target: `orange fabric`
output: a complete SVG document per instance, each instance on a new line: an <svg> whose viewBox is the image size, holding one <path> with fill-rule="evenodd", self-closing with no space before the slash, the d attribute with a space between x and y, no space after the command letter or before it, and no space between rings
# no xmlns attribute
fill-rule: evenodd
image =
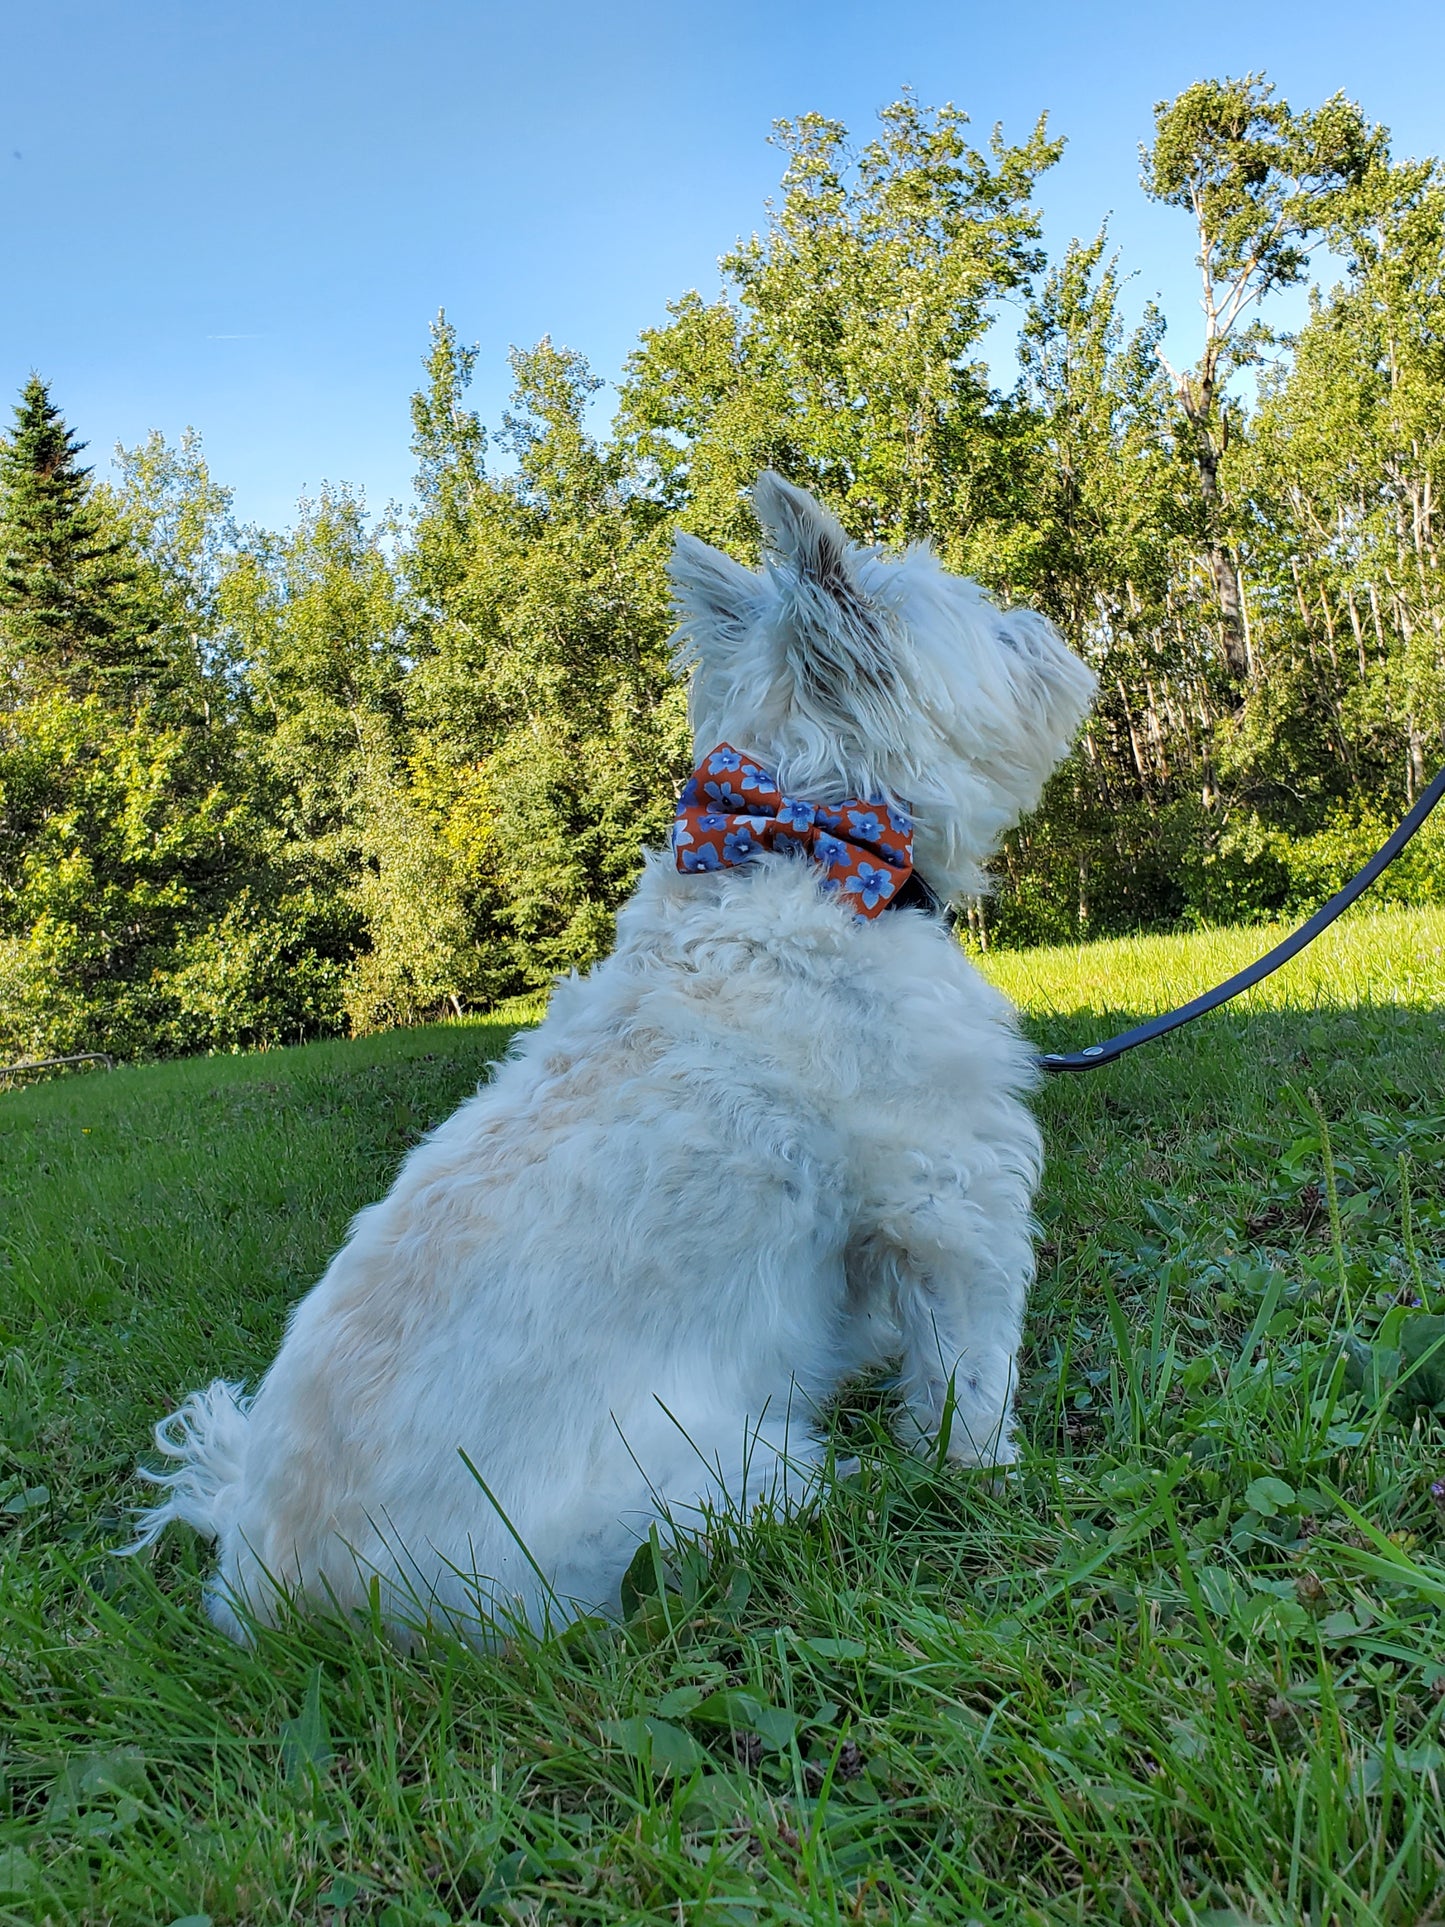
<svg viewBox="0 0 1445 1927"><path fill-rule="evenodd" d="M823 804L783 795L773 774L724 743L705 757L684 788L671 835L678 869L687 872L711 871L751 861L763 851L784 851L807 856L822 869L821 887L837 894L863 917L877 916L903 887L912 871L912 818L907 809L880 796Z"/></svg>

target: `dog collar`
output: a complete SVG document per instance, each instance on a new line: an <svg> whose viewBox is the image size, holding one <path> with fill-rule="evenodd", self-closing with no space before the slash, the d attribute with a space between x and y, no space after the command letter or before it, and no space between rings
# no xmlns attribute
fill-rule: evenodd
<svg viewBox="0 0 1445 1927"><path fill-rule="evenodd" d="M944 904L915 867L903 887L883 906L888 910L911 908L922 909L931 915L942 916L946 914ZM952 918L950 914L947 919L952 925Z"/></svg>

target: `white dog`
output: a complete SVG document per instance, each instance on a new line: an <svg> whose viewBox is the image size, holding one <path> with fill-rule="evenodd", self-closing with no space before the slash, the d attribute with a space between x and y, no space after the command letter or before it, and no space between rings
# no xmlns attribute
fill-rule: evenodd
<svg viewBox="0 0 1445 1927"><path fill-rule="evenodd" d="M1009 1463L1016 1350L1033 1265L1031 1204L1042 1150L1023 1096L1036 1074L1013 1014L926 906L864 916L901 891L910 826L917 874L944 903L985 886L980 866L1004 830L1034 805L1087 708L1094 677L1039 616L999 608L919 546L896 560L853 545L812 497L767 473L753 491L768 558L753 572L685 534L670 568L693 677L690 702L699 769L672 855L651 855L604 964L558 987L543 1025L520 1039L493 1079L409 1155L388 1198L361 1212L323 1279L295 1310L279 1353L252 1400L224 1381L193 1395L157 1428L165 1499L141 1518L140 1545L176 1519L220 1543L209 1607L218 1625L244 1638L237 1607L269 1622L287 1595L304 1609L379 1612L398 1638L430 1616L484 1638L490 1616L519 1612L534 1622L617 1605L620 1576L653 1521L804 1490L823 1458L816 1414L849 1373L899 1357L905 1424L965 1465ZM772 822L748 813L747 787L786 792ZM847 848L853 824L885 841Z"/></svg>

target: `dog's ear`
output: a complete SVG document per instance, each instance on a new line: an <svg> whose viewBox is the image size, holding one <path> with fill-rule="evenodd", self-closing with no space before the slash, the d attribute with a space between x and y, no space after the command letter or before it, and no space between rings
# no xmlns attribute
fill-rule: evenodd
<svg viewBox="0 0 1445 1927"><path fill-rule="evenodd" d="M689 533L676 532L667 571L680 624L685 634L685 653L689 655L711 642L727 645L741 641L756 614L763 593L759 576Z"/></svg>
<svg viewBox="0 0 1445 1927"><path fill-rule="evenodd" d="M789 482L773 469L761 472L750 494L769 554L802 576L820 582L845 576L847 568L848 539L836 518L805 490Z"/></svg>
<svg viewBox="0 0 1445 1927"><path fill-rule="evenodd" d="M860 585L854 568L850 543L837 519L808 493L766 470L753 487L752 500L762 529L770 569L781 596L787 621L786 642L801 692L823 719L857 716L860 696L873 701L890 698L895 690L893 640L879 610Z"/></svg>

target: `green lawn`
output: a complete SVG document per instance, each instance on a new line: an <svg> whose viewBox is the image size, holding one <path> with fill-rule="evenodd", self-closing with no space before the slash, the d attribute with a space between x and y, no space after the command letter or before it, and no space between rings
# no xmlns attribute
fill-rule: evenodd
<svg viewBox="0 0 1445 1927"><path fill-rule="evenodd" d="M406 1147L472 1088L509 1033L481 1023L268 1054L76 1075L0 1101L0 1921L269 1923L1002 1921L1418 1923L1445 1915L1445 1556L1445 1344L1445 986L1445 911L1349 920L1251 1000L1092 1077L1053 1079L1040 1096L1050 1156L1024 1394L1026 1458L1004 1487L907 1458L887 1445L877 1393L861 1389L838 1413L839 1446L863 1466L807 1520L754 1519L634 1570L632 1618L486 1658L440 1646L408 1660L332 1630L294 1629L242 1654L209 1631L198 1607L205 1557L177 1533L148 1562L113 1560L149 1426L179 1395L214 1375L255 1375L357 1206L381 1192ZM985 966L1030 1012L1041 1044L1072 1049L1204 987L1265 946L1255 931L993 957Z"/></svg>

